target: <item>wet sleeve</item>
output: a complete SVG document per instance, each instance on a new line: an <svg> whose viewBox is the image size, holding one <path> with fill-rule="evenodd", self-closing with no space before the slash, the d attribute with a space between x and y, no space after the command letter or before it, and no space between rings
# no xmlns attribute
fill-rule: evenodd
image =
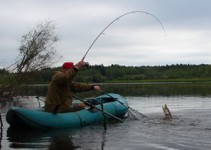
<svg viewBox="0 0 211 150"><path fill-rule="evenodd" d="M71 86L71 90L74 92L79 92L93 90L94 89L94 85L92 85L85 83L79 83L75 82L77 83L72 83Z"/></svg>

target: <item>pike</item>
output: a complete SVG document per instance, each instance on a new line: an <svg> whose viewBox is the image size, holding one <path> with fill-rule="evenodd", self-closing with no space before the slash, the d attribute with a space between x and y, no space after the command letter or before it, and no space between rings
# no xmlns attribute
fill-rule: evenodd
<svg viewBox="0 0 211 150"><path fill-rule="evenodd" d="M84 61L85 58L88 53L92 47L98 39L104 32L105 30L115 22L119 20L123 17L130 14L140 13L152 16L154 19L158 21L158 22L161 26L164 32L165 37L166 35L165 29L164 27L160 20L154 15L146 11L130 11L132 12L128 12L126 13L121 15L109 23L98 35L91 44L87 51L86 52L82 59Z"/></svg>

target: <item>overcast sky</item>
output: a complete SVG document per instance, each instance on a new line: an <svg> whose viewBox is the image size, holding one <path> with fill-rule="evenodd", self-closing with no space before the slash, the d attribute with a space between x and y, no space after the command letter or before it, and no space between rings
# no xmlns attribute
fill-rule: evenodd
<svg viewBox="0 0 211 150"><path fill-rule="evenodd" d="M85 59L91 64L101 64L106 65L117 64L129 66L185 64L211 64L211 43L210 39L211 35L211 0L121 0L0 0L0 49L1 53L0 58L0 66L3 67L7 66L13 62L17 56L20 43L21 36L29 32L38 23L47 20L53 21L60 39L56 46L57 51L62 58L55 66L61 65L66 61L72 61L76 62L82 59L88 48L101 31L113 20L123 14L133 11L145 11L150 13L157 17L162 23L165 29L165 33L158 21L151 16L143 13L136 13L125 16L110 26L99 38L90 50Z"/></svg>

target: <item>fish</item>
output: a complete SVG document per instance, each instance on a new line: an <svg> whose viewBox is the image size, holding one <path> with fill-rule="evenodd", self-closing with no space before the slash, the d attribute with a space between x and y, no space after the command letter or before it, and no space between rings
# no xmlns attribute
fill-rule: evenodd
<svg viewBox="0 0 211 150"><path fill-rule="evenodd" d="M164 115L164 119L163 117L164 120L169 120L173 119L172 115L168 107L167 108L167 104L166 104L163 106L162 107Z"/></svg>

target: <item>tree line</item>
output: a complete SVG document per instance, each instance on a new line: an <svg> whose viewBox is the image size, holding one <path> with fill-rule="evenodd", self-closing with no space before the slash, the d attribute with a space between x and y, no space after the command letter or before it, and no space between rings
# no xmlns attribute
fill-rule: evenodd
<svg viewBox="0 0 211 150"><path fill-rule="evenodd" d="M102 65L93 65L79 71L75 79L78 82L104 83L107 82L130 82L153 81L185 81L197 79L198 80L207 80L211 79L211 65L207 64L194 65L186 64L181 64L161 66L123 66L116 64L108 66L105 66L101 64ZM33 84L40 83L49 83L53 71L62 69L60 68L62 67L57 67L53 68L47 68L26 73L25 77L26 75L30 76L30 80L26 81L29 82ZM1 76L4 75L9 75L9 73L5 70L0 68L0 72Z"/></svg>
<svg viewBox="0 0 211 150"><path fill-rule="evenodd" d="M89 66L87 69L79 71L77 75L76 80L80 82L91 82L95 83L104 82L135 82L151 80L163 80L182 79L192 79L196 78L201 79L207 79L211 77L211 65L206 64L208 65L203 64L199 65L179 64L174 65L158 66L123 66L116 64L108 66L101 65L97 65ZM46 78L48 76L46 75L45 75ZM45 72L47 73L51 72L49 71L50 72ZM44 75L44 71L43 74Z"/></svg>

